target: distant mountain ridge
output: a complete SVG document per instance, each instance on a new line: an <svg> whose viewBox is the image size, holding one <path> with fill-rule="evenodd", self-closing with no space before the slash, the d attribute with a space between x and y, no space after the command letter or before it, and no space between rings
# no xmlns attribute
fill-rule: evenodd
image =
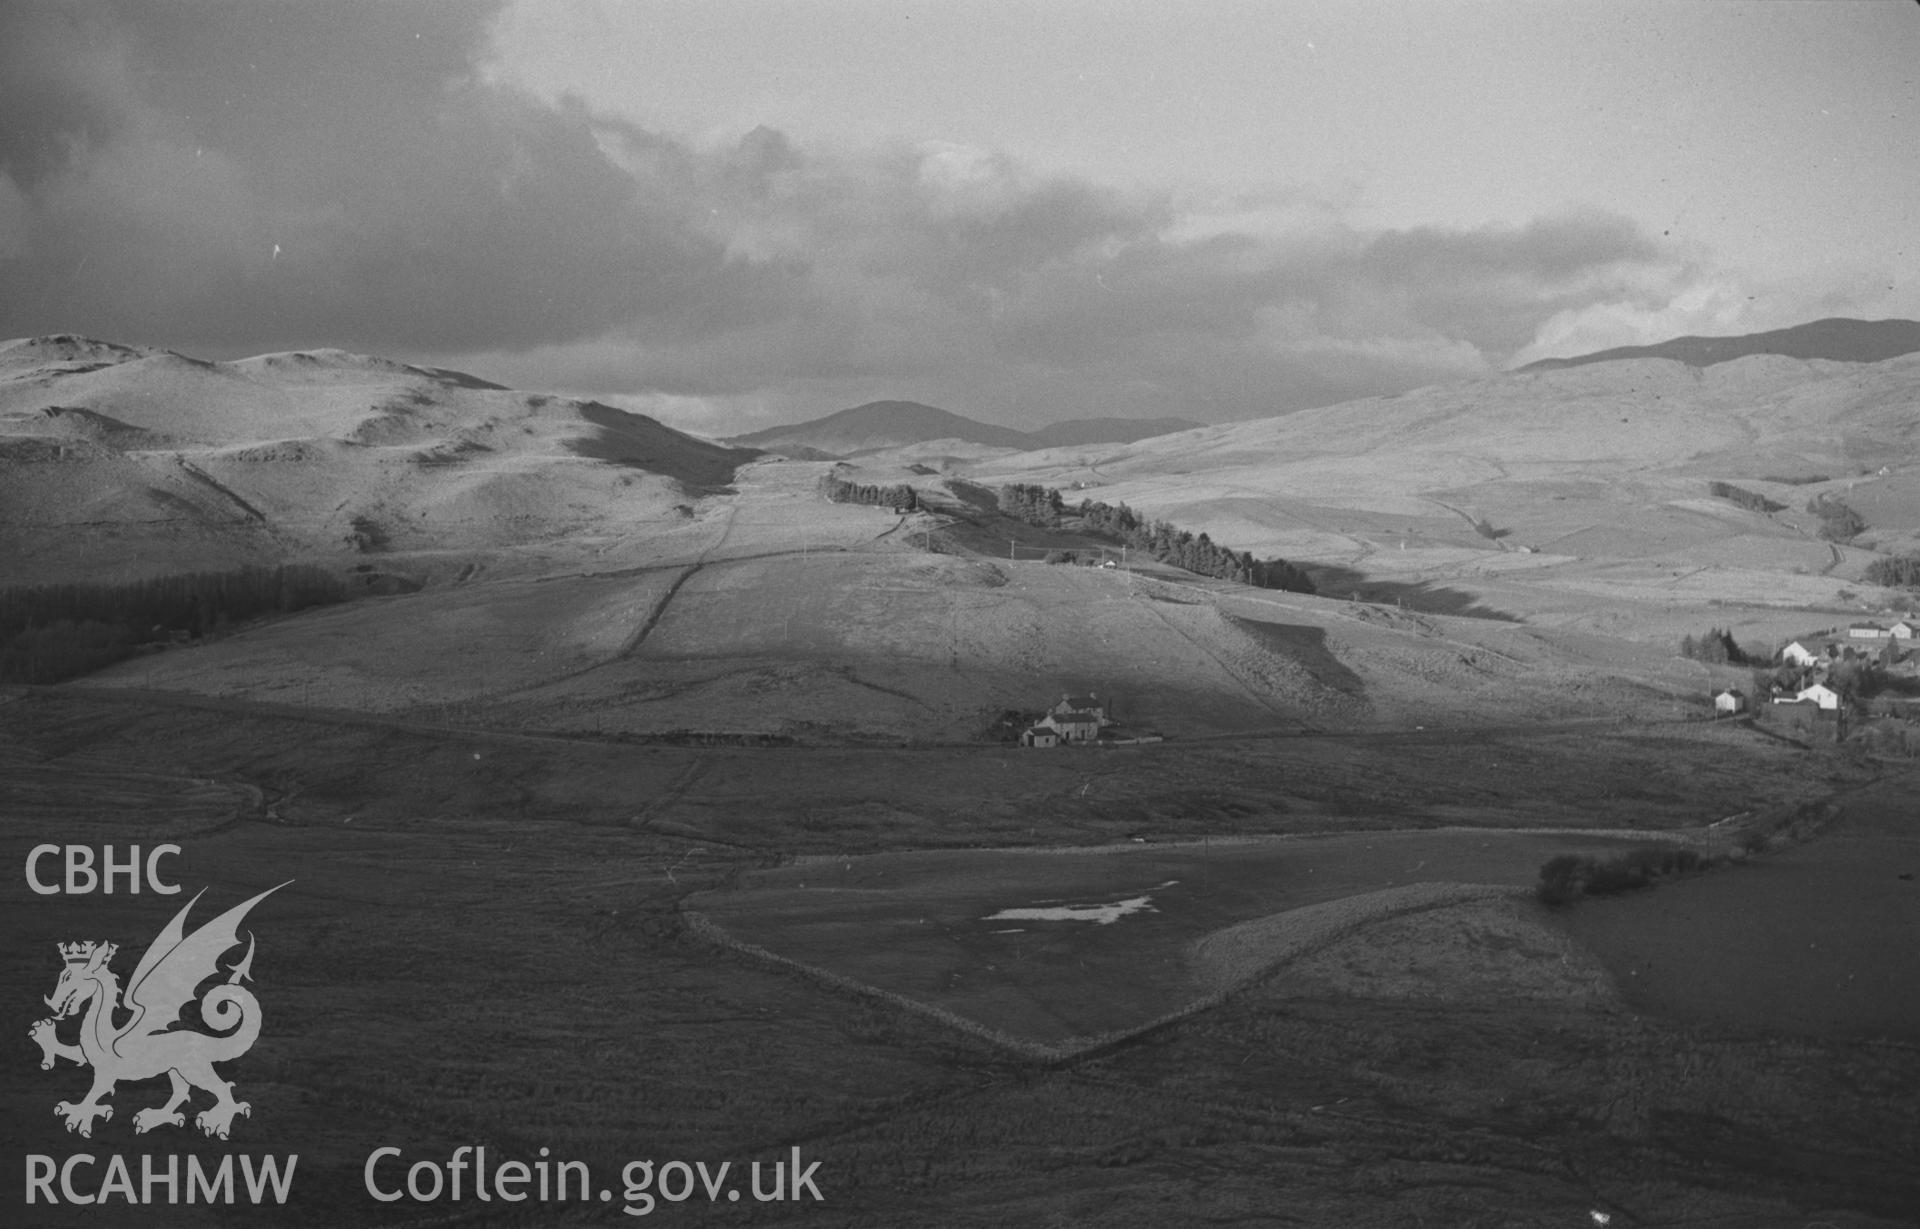
<svg viewBox="0 0 1920 1229"><path fill-rule="evenodd" d="M1847 318L1828 318L1797 326L1765 332L1725 337L1684 336L1648 346L1621 347L1575 357L1543 359L1515 369L1520 372L1546 371L1608 361L1651 358L1677 360L1693 367L1705 367L1753 355L1777 355L1794 358L1866 363L1882 361L1920 350L1920 322L1897 319L1870 321Z"/></svg>
<svg viewBox="0 0 1920 1229"><path fill-rule="evenodd" d="M1197 428L1205 424L1176 418L1135 419L1123 418L1090 418L1060 422L1032 432L992 425L914 401L874 401L807 422L780 426L733 437L729 443L766 449L806 449L837 456L848 456L951 438L985 446L1026 451L1051 447L1104 443L1130 443L1139 439Z"/></svg>

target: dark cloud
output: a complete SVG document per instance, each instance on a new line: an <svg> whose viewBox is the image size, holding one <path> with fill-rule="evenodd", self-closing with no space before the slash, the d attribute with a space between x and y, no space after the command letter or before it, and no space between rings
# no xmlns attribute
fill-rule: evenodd
<svg viewBox="0 0 1920 1229"><path fill-rule="evenodd" d="M1506 228L1367 232L1323 218L1256 235L1235 219L1209 234L1191 203L1033 172L992 151L932 143L858 152L810 150L765 127L722 149L703 149L567 101L534 100L484 73L491 9L477 4L10 5L0 22L0 336L66 330L222 354L322 344L499 365L521 382L813 407L879 396L910 396L1009 421L1114 413L1184 413L1219 419L1322 403L1485 370L1533 341L1542 322L1611 302L1656 303L1684 272L1630 219L1576 213Z"/></svg>
<svg viewBox="0 0 1920 1229"><path fill-rule="evenodd" d="M122 128L133 100L125 93L127 41L108 13L97 10L23 2L0 12L0 115L0 167L19 184L30 187L67 160L74 146L99 147Z"/></svg>
<svg viewBox="0 0 1920 1229"><path fill-rule="evenodd" d="M41 72L8 76L0 111L24 117L0 152L0 166L26 204L15 258L0 266L0 333L63 327L221 349L330 343L376 348L516 346L576 338L624 321L657 321L670 331L743 315L753 290L725 260L723 243L688 224L685 184L652 182L610 162L580 109L548 106L479 79L470 66L485 38L488 12L474 5L264 5L248 3L76 10L41 5L10 16L0 46L29 45Z"/></svg>

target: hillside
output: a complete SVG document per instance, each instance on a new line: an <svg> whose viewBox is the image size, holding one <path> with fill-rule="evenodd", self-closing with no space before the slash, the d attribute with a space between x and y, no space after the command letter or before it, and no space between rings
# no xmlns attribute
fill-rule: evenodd
<svg viewBox="0 0 1920 1229"><path fill-rule="evenodd" d="M1103 443L1130 443L1143 439L1195 429L1206 424L1190 420L1172 417L1159 417L1148 419L1096 418L1068 420L1054 423L1030 433L1029 448L1083 445Z"/></svg>
<svg viewBox="0 0 1920 1229"><path fill-rule="evenodd" d="M1920 322L1901 320L1868 321L1846 318L1830 318L1780 330L1725 337L1684 336L1653 345L1615 348L1576 357L1545 359L1520 367L1521 372L1546 371L1603 362L1633 359L1673 359L1694 367L1706 367L1753 355L1775 355L1792 358L1862 363L1879 362L1920 350Z"/></svg>
<svg viewBox="0 0 1920 1229"><path fill-rule="evenodd" d="M466 375L333 350L282 353L213 363L164 351L59 335L0 343L0 570L40 580L146 573L319 555L378 555L401 550L491 550L570 536L584 537L683 519L674 509L726 484L746 452L691 438L645 417L589 402L517 392Z"/></svg>
<svg viewBox="0 0 1920 1229"><path fill-rule="evenodd" d="M107 676L144 685L316 700L374 711L484 702L519 725L564 730L581 720L638 733L703 727L762 736L967 738L1000 711L1022 707L1039 679L1107 680L1163 729L1211 731L1509 709L1556 715L1630 702L1633 688L1673 685L1665 659L1681 635L1729 625L1740 642L1765 645L1910 600L1862 582L1869 562L1920 545L1920 355L1861 365L1757 355L1703 369L1672 360L1637 360L1505 376L1129 442L1081 444L909 467L900 448L835 470L862 484L914 483L927 509L914 514L824 503L816 483L834 462L782 459L694 440L638 415L342 351L293 352L222 363L68 337L0 347L0 556L13 576L102 579L302 558L361 575L377 593L426 586L409 604L307 616L273 632L119 666ZM1024 481L1135 509L1233 548L1306 566L1320 597L1236 597L1232 586L1168 572L1162 590L1115 571L1047 569L991 507L993 487ZM880 403L839 416L842 446L902 421L949 441L958 415ZM1827 542L1809 501L1841 499L1869 526L1850 541ZM1765 497L1769 512L1714 496L1714 482ZM985 570L954 564L969 554L999 561Z"/></svg>
<svg viewBox="0 0 1920 1229"><path fill-rule="evenodd" d="M829 457L850 457L933 442L955 440L984 447L1022 450L1058 446L1131 441L1190 429L1202 424L1176 418L1133 419L1095 418L1064 421L1030 432L985 423L937 408L910 401L876 401L803 423L770 428L732 438L734 444L804 455L801 450Z"/></svg>
<svg viewBox="0 0 1920 1229"><path fill-rule="evenodd" d="M1860 365L1756 355L1702 369L1673 360L1638 360L1507 375L1188 432L1150 445L1034 452L981 463L973 475L985 485L1022 482L1058 487L1073 497L1124 503L1237 548L1308 563L1324 593L1358 593L1434 611L1478 607L1526 619L1660 637L1715 602L1766 612L1878 610L1909 599L1860 583L1875 554L1920 550L1920 354ZM1826 542L1807 503L1825 495L1860 511L1868 531L1843 543ZM1709 494L1716 480L1761 494L1782 508L1762 514Z"/></svg>

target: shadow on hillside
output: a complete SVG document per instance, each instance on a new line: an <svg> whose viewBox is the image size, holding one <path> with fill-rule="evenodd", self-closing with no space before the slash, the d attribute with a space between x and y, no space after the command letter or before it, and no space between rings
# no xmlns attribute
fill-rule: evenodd
<svg viewBox="0 0 1920 1229"><path fill-rule="evenodd" d="M997 493L983 486L960 479L955 478L946 480L944 485L962 503L976 511L996 517L1000 516Z"/></svg>
<svg viewBox="0 0 1920 1229"><path fill-rule="evenodd" d="M732 482L736 468L760 454L759 450L727 447L686 436L645 417L589 401L580 407L580 417L598 429L593 435L567 441L576 455L666 475L701 493L714 493Z"/></svg>
<svg viewBox="0 0 1920 1229"><path fill-rule="evenodd" d="M1052 551L1077 553L1082 563L1117 556L1120 548L1109 539L1068 529L1032 525L1000 512L996 492L964 480L948 479L943 487L922 488L923 506L952 519L931 535L930 544L949 553L976 554L991 558L1037 559Z"/></svg>
<svg viewBox="0 0 1920 1229"><path fill-rule="evenodd" d="M1425 582L1399 582L1370 577L1358 571L1336 565L1310 564L1303 566L1315 584L1318 595L1324 598L1350 600L1397 607L1421 613L1473 618L1513 623L1523 622L1517 616L1479 604L1476 595Z"/></svg>
<svg viewBox="0 0 1920 1229"><path fill-rule="evenodd" d="M1364 698L1365 688L1363 680L1343 664L1326 646L1325 629L1311 626L1265 622L1236 616L1226 616L1230 624L1250 636L1269 651L1297 662L1320 684L1352 697Z"/></svg>

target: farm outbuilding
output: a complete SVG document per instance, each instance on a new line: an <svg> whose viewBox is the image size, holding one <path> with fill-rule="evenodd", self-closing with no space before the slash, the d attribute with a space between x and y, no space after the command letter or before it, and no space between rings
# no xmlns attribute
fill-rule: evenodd
<svg viewBox="0 0 1920 1229"><path fill-rule="evenodd" d="M1748 704L1746 694L1739 689L1727 688L1715 694L1713 699L1716 715L1731 715L1746 711Z"/></svg>
<svg viewBox="0 0 1920 1229"><path fill-rule="evenodd" d="M1026 747L1052 748L1058 745L1059 735L1055 730L1041 726L1034 726L1023 731L1020 736L1020 745Z"/></svg>

